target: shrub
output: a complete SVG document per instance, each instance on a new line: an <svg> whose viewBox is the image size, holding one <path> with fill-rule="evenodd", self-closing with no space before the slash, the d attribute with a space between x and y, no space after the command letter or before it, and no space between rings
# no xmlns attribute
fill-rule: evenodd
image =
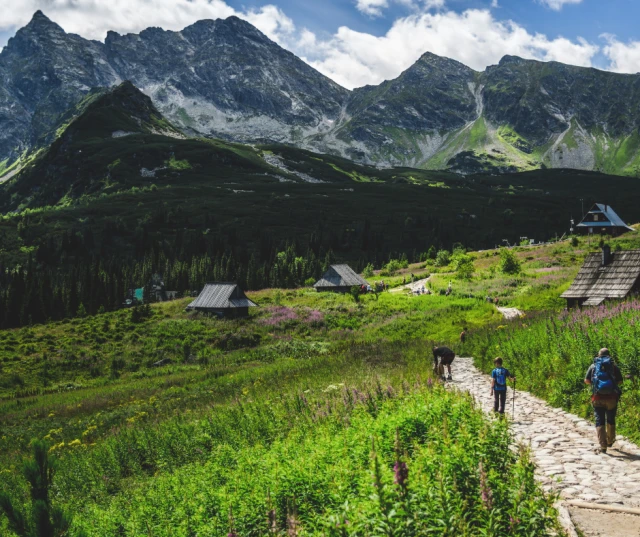
<svg viewBox="0 0 640 537"><path fill-rule="evenodd" d="M369 278L373 277L374 273L374 269L373 265L370 263L365 266L365 267L363 271L363 275L365 278Z"/></svg>
<svg viewBox="0 0 640 537"><path fill-rule="evenodd" d="M467 280L471 279L475 271L475 268L473 259L470 255L466 254L458 254L453 257L453 263L454 269L458 278Z"/></svg>
<svg viewBox="0 0 640 537"><path fill-rule="evenodd" d="M521 270L521 266L520 262L516 256L511 250L507 249L500 249L500 258L501 256L499 267L501 272L505 274L518 274Z"/></svg>
<svg viewBox="0 0 640 537"><path fill-rule="evenodd" d="M350 293L356 303L360 303L360 287L358 286L352 286L350 289Z"/></svg>
<svg viewBox="0 0 640 537"><path fill-rule="evenodd" d="M437 253L435 261L435 265L440 267L449 265L451 260L451 255L449 251L445 250L441 250Z"/></svg>

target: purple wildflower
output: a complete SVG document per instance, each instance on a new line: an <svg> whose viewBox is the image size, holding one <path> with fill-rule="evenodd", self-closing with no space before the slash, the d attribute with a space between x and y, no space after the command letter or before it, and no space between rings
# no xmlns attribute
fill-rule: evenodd
<svg viewBox="0 0 640 537"><path fill-rule="evenodd" d="M492 492L489 486L487 473L484 469L482 461L479 464L480 484L481 494L481 498L483 505L487 510L491 510L493 506L493 498Z"/></svg>
<svg viewBox="0 0 640 537"><path fill-rule="evenodd" d="M408 467L406 463L402 461L396 461L394 468L394 483L398 485L402 490L406 489L409 472Z"/></svg>

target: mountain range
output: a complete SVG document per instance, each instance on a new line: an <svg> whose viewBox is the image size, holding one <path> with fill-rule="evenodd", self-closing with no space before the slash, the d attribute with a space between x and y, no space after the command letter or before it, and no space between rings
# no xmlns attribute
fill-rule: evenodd
<svg viewBox="0 0 640 537"><path fill-rule="evenodd" d="M149 96L160 113L187 135L215 138L244 143L282 143L381 167L406 166L428 169L445 169L463 174L512 172L547 168L572 168L624 175L640 175L640 75L618 74L552 62L546 63L509 56L480 73L456 61L427 53L396 79L350 91L340 86L239 18L200 21L179 32L150 28L137 35L109 32L104 43L69 34L39 11L10 41L0 54L0 176L8 177L59 136L72 115L98 92L127 80Z"/></svg>

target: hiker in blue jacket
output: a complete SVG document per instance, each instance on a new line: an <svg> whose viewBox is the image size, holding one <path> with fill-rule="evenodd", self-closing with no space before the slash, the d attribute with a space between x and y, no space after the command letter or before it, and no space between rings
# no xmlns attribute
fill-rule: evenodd
<svg viewBox="0 0 640 537"><path fill-rule="evenodd" d="M502 358L498 357L494 360L495 367L491 374L492 379L491 388L492 395L494 396L494 412L504 415L505 407L507 391L507 378L515 382L515 377L507 369L503 367L503 362Z"/></svg>
<svg viewBox="0 0 640 537"><path fill-rule="evenodd" d="M588 368L585 378L585 383L592 386L592 394L591 401L594 409L596 430L601 453L606 453L608 448L614 444L616 437L615 421L618 403L621 393L619 385L624 381L619 368L615 364L607 348L602 348L594 359L594 363Z"/></svg>

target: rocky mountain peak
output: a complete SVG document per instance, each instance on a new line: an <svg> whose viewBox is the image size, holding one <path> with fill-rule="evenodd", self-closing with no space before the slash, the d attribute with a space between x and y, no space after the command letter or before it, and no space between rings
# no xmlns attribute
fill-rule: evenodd
<svg viewBox="0 0 640 537"><path fill-rule="evenodd" d="M61 27L50 19L40 10L37 10L34 14L30 22L23 28L16 33L16 37L21 34L34 35L40 35L44 36L53 34L66 35L62 27Z"/></svg>

